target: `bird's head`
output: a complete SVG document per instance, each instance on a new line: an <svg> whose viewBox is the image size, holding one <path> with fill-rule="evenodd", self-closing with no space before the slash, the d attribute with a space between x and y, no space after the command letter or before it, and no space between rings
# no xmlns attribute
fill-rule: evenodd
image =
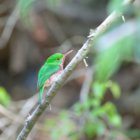
<svg viewBox="0 0 140 140"><path fill-rule="evenodd" d="M66 57L74 50L72 50L68 51L68 52L64 54L60 53L56 53L52 55L47 59L47 63L54 63L59 65L62 64L63 65Z"/></svg>

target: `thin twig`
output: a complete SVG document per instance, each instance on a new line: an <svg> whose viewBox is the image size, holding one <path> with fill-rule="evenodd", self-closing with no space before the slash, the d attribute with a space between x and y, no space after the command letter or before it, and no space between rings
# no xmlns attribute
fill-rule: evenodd
<svg viewBox="0 0 140 140"><path fill-rule="evenodd" d="M105 31L106 31L111 24L119 18L120 18L122 14L117 12L113 12L111 15L106 18L106 19L96 30L95 36L92 37L87 39L87 40L82 47L75 56L72 60L67 66L64 70L62 74L58 77L57 81L53 83L53 84L49 90L50 91L46 92L45 97L42 101L35 109L31 115L26 120L23 128L19 134L17 138L17 140L26 140L27 137L35 124L41 115L44 111L49 105L51 101L58 91L62 86L71 73L73 72L75 68L86 56L90 50L90 49L93 45L99 35L100 35ZM135 0L127 0L129 1L128 5L131 1L132 2Z"/></svg>
<svg viewBox="0 0 140 140"><path fill-rule="evenodd" d="M93 65L92 68L91 68L86 71L86 75L84 76L86 76L82 87L81 89L80 96L80 102L82 103L86 101L87 101L88 97L91 84L93 80L94 69Z"/></svg>
<svg viewBox="0 0 140 140"><path fill-rule="evenodd" d="M17 118L17 115L16 115L12 112L6 108L4 106L0 105L0 114L1 114L5 116L11 120L13 120L13 118ZM18 116L18 119L16 119L16 122L20 122L23 121L23 118L22 118Z"/></svg>
<svg viewBox="0 0 140 140"><path fill-rule="evenodd" d="M0 49L4 48L8 42L10 38L16 24L19 17L19 11L17 5L9 17L4 28L2 33L0 37Z"/></svg>

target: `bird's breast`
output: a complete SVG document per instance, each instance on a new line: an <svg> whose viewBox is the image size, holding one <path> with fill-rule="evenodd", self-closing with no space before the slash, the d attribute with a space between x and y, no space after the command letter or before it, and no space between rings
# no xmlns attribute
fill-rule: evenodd
<svg viewBox="0 0 140 140"><path fill-rule="evenodd" d="M50 78L51 83L55 82L58 78L58 77L62 72L62 70L59 70L59 71L52 75Z"/></svg>

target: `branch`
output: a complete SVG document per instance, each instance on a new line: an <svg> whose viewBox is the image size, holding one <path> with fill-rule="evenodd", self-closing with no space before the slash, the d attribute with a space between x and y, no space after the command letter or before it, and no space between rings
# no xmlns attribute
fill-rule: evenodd
<svg viewBox="0 0 140 140"><path fill-rule="evenodd" d="M0 49L3 49L8 42L11 36L15 26L19 17L19 12L17 7L15 7L15 8L8 19L2 33L0 37Z"/></svg>
<svg viewBox="0 0 140 140"><path fill-rule="evenodd" d="M86 73L85 79L82 87L80 93L80 102L83 103L86 101L87 101L89 93L89 91L91 86L92 80L93 82L93 77L95 70L93 66L87 70Z"/></svg>
<svg viewBox="0 0 140 140"><path fill-rule="evenodd" d="M26 139L33 127L37 121L38 119L44 111L49 105L51 101L58 91L62 86L66 80L74 70L77 65L84 59L90 50L90 49L94 44L94 43L99 35L100 35L109 28L111 24L115 21L122 16L122 14L115 11L111 14L111 15L107 17L103 23L97 27L97 28L90 36L87 40L82 47L71 61L64 70L62 74L58 77L57 81L53 83L53 84L49 90L50 91L46 92L45 97L42 101L41 104L38 105L33 112L26 120L23 128L17 138L17 140L26 140ZM135 0L127 0L124 5L125 6L133 2Z"/></svg>

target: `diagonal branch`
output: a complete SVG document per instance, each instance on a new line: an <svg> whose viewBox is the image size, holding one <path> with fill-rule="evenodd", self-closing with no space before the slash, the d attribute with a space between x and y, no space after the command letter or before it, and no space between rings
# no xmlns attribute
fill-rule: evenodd
<svg viewBox="0 0 140 140"><path fill-rule="evenodd" d="M114 11L111 15L107 17L103 23L97 27L97 28L90 36L87 40L82 47L71 61L64 70L64 71L59 77L56 82L52 85L48 92L46 92L46 95L42 102L38 105L30 116L28 116L26 120L23 128L17 138L17 140L26 140L27 137L35 124L40 116L49 105L51 101L58 91L62 86L71 73L73 72L75 68L86 56L90 50L90 49L94 44L94 43L99 35L100 35L105 31L106 31L111 24L115 21L122 16L122 14L118 12ZM124 4L124 6L125 6L133 2L135 0L126 0Z"/></svg>

